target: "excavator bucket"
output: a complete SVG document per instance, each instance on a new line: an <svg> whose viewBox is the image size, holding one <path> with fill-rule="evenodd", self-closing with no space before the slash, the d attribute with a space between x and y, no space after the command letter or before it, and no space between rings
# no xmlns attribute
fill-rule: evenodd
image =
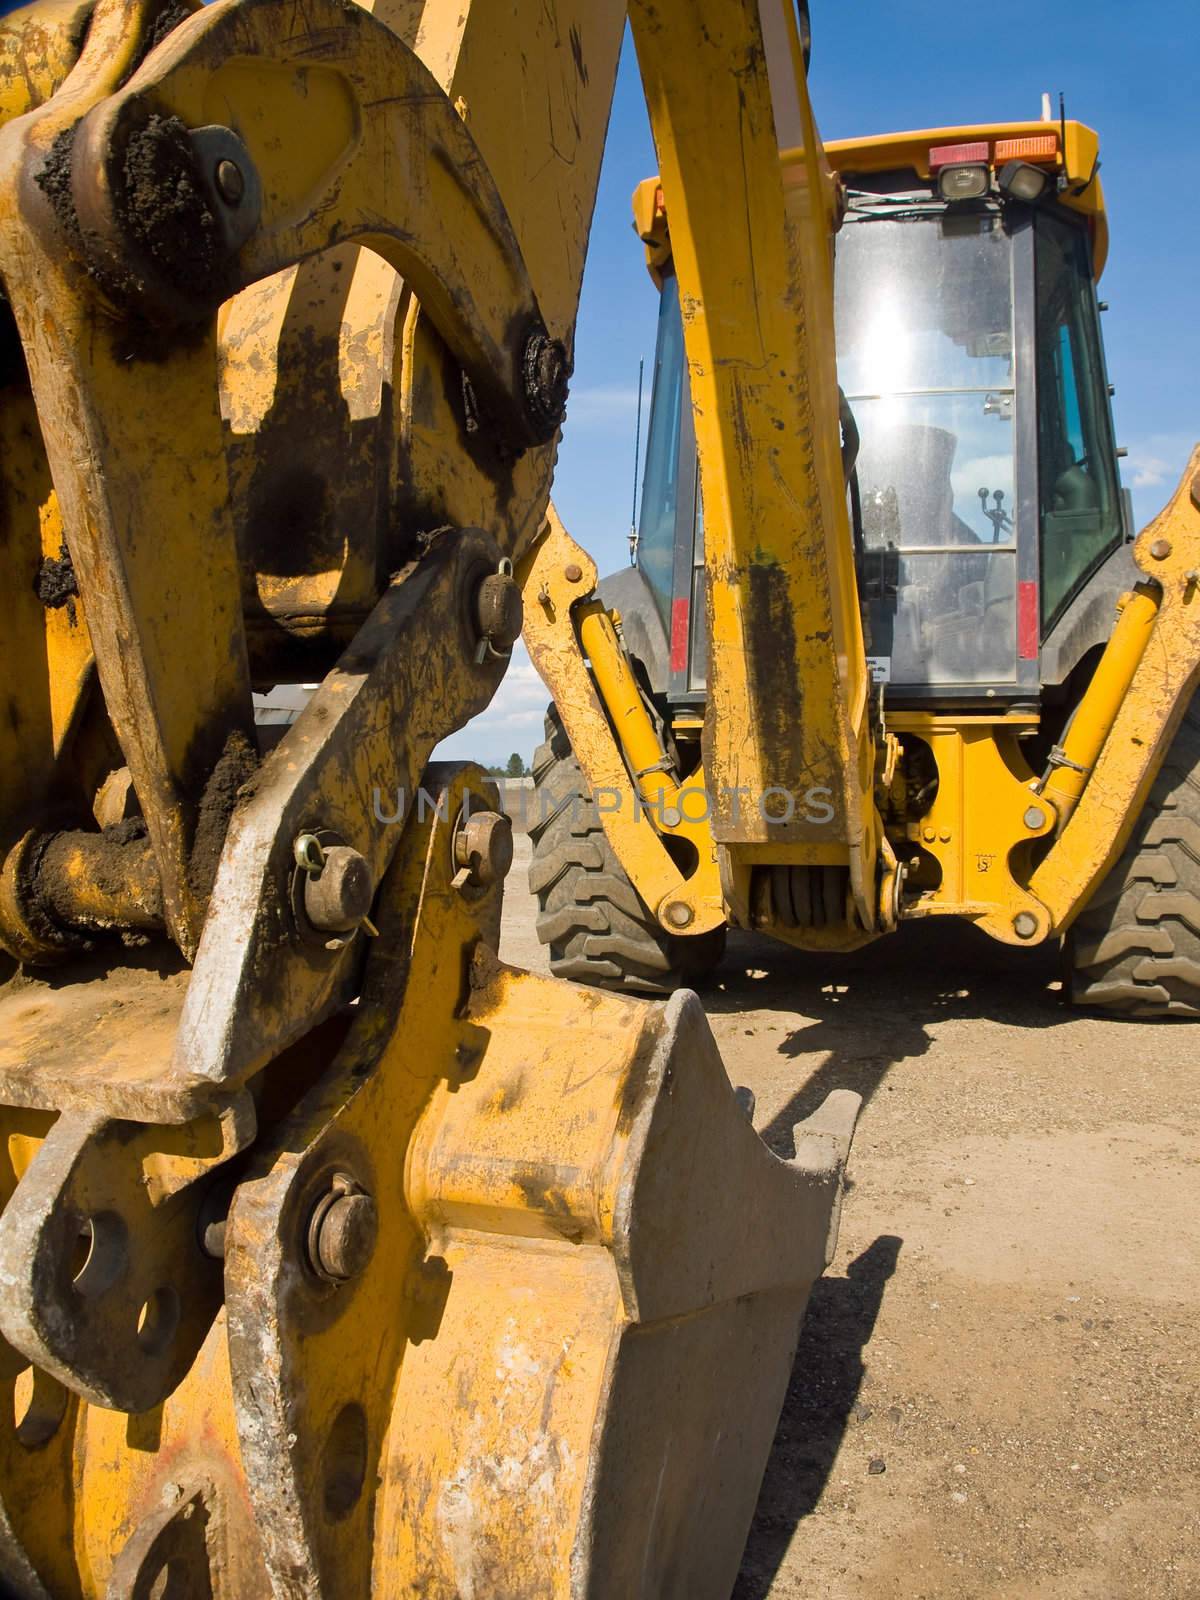
<svg viewBox="0 0 1200 1600"><path fill-rule="evenodd" d="M794 1160L771 1154L742 1114L695 996L653 1005L511 970L495 954L512 827L480 770L431 761L437 743L488 705L522 624L514 567L545 517L588 223L623 25L623 7L572 0L507 7L222 0L197 10L153 0L53 1L0 23L0 478L5 706L0 732L0 1586L18 1597L329 1597L724 1597L733 1581L811 1286L831 1255L857 1098L838 1094L797 1130ZM255 694L278 684L317 684L294 723L274 730L255 720ZM553 207L540 180L552 148L563 164ZM519 102L524 137L497 138Z"/></svg>
<svg viewBox="0 0 1200 1600"><path fill-rule="evenodd" d="M812 1284L831 1256L857 1097L841 1091L796 1131L796 1158L782 1161L759 1140L734 1095L697 997L683 992L663 1005L590 991L504 966L492 953L499 891L456 880L453 834L465 807L503 833L486 781L473 769L431 768L424 779L436 816L412 831L384 883L360 1000L267 1070L258 1103L259 1137L238 1161L211 1174L218 1130L144 1126L95 1111L95 1082L47 1109L6 1108L7 1202L0 1224L5 1376L2 1573L15 1594L270 1596L727 1596L734 1579ZM146 1038L140 1007L122 1018L119 970L89 980L86 1000L34 981L0 1001L5 1096L35 1098L39 1069L69 1037ZM157 1233L194 1265L159 1253Z"/></svg>

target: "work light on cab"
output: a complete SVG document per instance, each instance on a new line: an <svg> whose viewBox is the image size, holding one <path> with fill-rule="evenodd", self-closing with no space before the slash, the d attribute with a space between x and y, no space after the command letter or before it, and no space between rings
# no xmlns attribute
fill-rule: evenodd
<svg viewBox="0 0 1200 1600"><path fill-rule="evenodd" d="M981 199L989 192L991 182L988 141L933 147L929 153L930 172L936 176L940 197L948 202Z"/></svg>
<svg viewBox="0 0 1200 1600"><path fill-rule="evenodd" d="M1049 179L1047 173L1023 161L1013 160L1006 163L1000 171L997 178L999 188L1007 197L1033 204L1044 196Z"/></svg>

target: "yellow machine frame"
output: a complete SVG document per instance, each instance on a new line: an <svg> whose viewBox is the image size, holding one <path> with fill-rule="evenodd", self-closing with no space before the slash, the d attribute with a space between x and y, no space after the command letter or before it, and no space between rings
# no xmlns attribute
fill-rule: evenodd
<svg viewBox="0 0 1200 1600"><path fill-rule="evenodd" d="M489 703L521 627L514 564L525 573L529 615L552 629L573 611L611 701L630 690L614 621L587 598L596 574L583 557L539 568L582 269L627 7L604 0L221 1L194 9L153 0L52 1L0 20L0 266L8 334L0 396L6 711L0 724L0 1586L26 1600L194 1593L225 1599L503 1596L724 1599L732 1586L812 1284L831 1257L858 1097L840 1092L797 1128L792 1161L768 1151L733 1093L699 1002L602 996L506 967L495 955L512 830L479 769L430 763L433 747ZM750 180L764 218L779 199L771 99L791 126L803 101L791 0L639 0L629 9L661 148L690 135L714 85L731 113L731 61L745 90ZM315 681L306 709L273 741L255 724L254 691ZM746 287L711 282L716 354ZM674 913L715 924L725 912L716 880ZM834 492L825 448L785 493ZM769 402L794 420L808 404L801 385L771 381ZM563 669L602 717L572 631ZM643 774L640 800L683 810L683 795ZM646 855L667 893L677 875L662 844ZM804 231L793 229L775 267L794 271Z"/></svg>
<svg viewBox="0 0 1200 1600"><path fill-rule="evenodd" d="M635 0L628 6L662 174L639 202L654 262L669 243L680 284L706 516L713 663L700 763L671 772L595 571L548 506L587 240L627 8L613 0L221 1L194 9L157 0L53 1L0 21L0 258L9 337L0 396L6 709L0 735L0 1584L26 1600L199 1593L221 1600L511 1597L515 1600L725 1600L733 1584L812 1285L832 1256L858 1097L838 1091L794 1129L795 1157L776 1157L750 1126L694 995L652 1004L514 971L495 952L512 829L483 773L430 758L493 697L522 624L592 782L611 791L603 824L645 901L671 933L702 934L728 918L840 949L892 927L912 854L941 865L924 910L971 915L1001 938L1036 939L1064 928L1127 834L1200 669L1200 455L1174 501L1134 546L1146 582L1132 595L1064 743L1068 764L1039 792L1009 750L1013 724L883 716L864 656L838 441L831 276L840 184L812 121L794 0ZM893 823L888 800L908 738L938 747L943 786L917 840ZM817 932L786 928L768 886L815 871L837 886L845 915ZM255 723L254 691L315 681L306 709L272 742ZM795 802L776 825L734 800L743 791Z"/></svg>
<svg viewBox="0 0 1200 1600"><path fill-rule="evenodd" d="M809 948L850 948L894 927L901 916L956 915L973 920L999 941L1030 945L1065 932L1125 845L1199 674L1196 571L1200 569L1200 452L1171 502L1132 547L1144 581L1120 601L1115 629L1063 739L1062 759L1045 783L1027 765L1015 734L1037 724L1030 715L885 712L869 688L836 442L830 259L839 216L838 173L912 168L927 178L931 145L986 141L991 152L1019 150L1066 178L1065 201L1089 217L1097 272L1108 250L1095 132L1076 122L992 124L820 143L803 95L800 148L781 147L774 178L735 200L703 166L706 152L741 134L737 115L706 101L703 130L672 125L659 175L640 184L633 197L634 220L656 283L669 260L678 276L705 511L710 684L699 767L678 786L682 799L639 811L619 768L655 775L664 753L613 626L605 627L590 598L549 618L530 605L525 636L588 778L622 792L622 804L603 813L605 831L633 883L666 931L691 935L713 928L719 896L732 920ZM763 896L751 903L747 880L754 865L820 867L847 866L852 889L841 928L795 928ZM751 794L779 788L798 801L816 779L835 801L832 823L819 830L748 827L712 801L740 784ZM905 734L925 740L935 756L941 786L928 813L914 823L904 817L900 752ZM761 316L741 324L725 316L709 253L755 281ZM523 570L526 582L559 566L596 571L554 518ZM769 443L777 435L801 442L806 483L788 482ZM699 862L688 875L670 867L660 840L683 829L696 848ZM789 374L808 372L810 409L787 411ZM779 574L779 600L751 593L750 570ZM578 690L578 653L589 659L598 696ZM753 636L775 657L769 672L756 666ZM761 242L795 238L792 259ZM747 235L729 223L746 205ZM712 351L712 328L721 328L720 354Z"/></svg>

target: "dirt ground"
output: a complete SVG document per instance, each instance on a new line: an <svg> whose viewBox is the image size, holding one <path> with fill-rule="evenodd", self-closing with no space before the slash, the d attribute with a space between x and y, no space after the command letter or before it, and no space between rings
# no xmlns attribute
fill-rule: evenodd
<svg viewBox="0 0 1200 1600"><path fill-rule="evenodd" d="M1061 1003L1054 953L1005 950L967 927L915 925L879 947L838 960L810 958L752 937L736 936L705 1002L732 1080L755 1090L759 1131L780 1154L791 1154L791 1127L838 1086L864 1096L835 1263L815 1289L733 1600L863 1600L985 1597L989 1600L1173 1600L1200 1596L1200 1145L1200 1024L1133 1024L1071 1014ZM544 971L526 884L529 841L521 836L507 889L503 957Z"/></svg>

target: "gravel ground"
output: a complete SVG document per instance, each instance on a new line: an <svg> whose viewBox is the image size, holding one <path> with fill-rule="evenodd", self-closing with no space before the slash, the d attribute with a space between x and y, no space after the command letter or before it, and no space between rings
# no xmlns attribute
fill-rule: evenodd
<svg viewBox="0 0 1200 1600"><path fill-rule="evenodd" d="M759 1131L779 1153L790 1154L792 1126L838 1086L864 1095L836 1261L814 1292L734 1600L869 1600L976 1596L994 1600L1189 1600L1200 1595L1200 1353L1196 1334L1200 1285L1200 1025L1120 1023L1071 1013L1061 1004L1054 953L1006 950L961 924L914 926L855 957L817 959L739 934L704 999L732 1080L755 1090ZM529 841L520 836L505 910L504 959L545 970L526 887Z"/></svg>

